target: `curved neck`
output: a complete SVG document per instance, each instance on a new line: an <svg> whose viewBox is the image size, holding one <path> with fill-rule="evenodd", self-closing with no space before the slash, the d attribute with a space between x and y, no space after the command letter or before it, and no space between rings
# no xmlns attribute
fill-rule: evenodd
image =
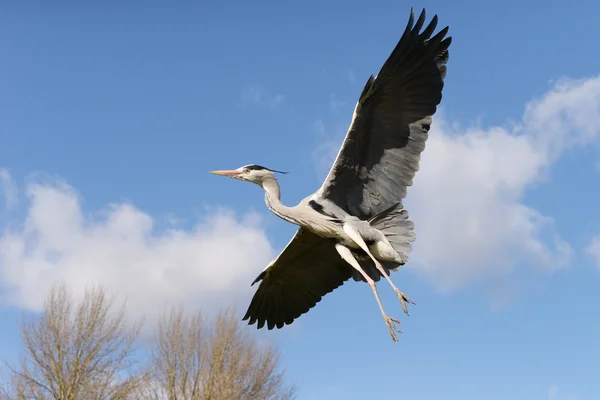
<svg viewBox="0 0 600 400"><path fill-rule="evenodd" d="M265 192L265 202L267 206L274 214L287 221L299 225L301 224L295 216L293 208L285 206L281 201L280 188L276 178L268 178L263 181L261 185Z"/></svg>

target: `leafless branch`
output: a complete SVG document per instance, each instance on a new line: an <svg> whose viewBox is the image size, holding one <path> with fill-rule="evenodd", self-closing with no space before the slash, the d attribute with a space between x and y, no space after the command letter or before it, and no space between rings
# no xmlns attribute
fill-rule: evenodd
<svg viewBox="0 0 600 400"><path fill-rule="evenodd" d="M278 370L279 364L279 354L272 346L259 346L256 340L241 328L238 320L232 312L223 312L218 316L213 324L208 324L199 312L189 317L185 316L182 310L172 310L161 318L151 346L152 378L154 382L152 400L166 399L171 400L223 400L227 399L246 400L285 400L294 398L296 389L285 385L283 372Z"/></svg>
<svg viewBox="0 0 600 400"><path fill-rule="evenodd" d="M135 346L141 327L141 322L132 325L126 324L124 306L115 309L112 299L108 298L104 289L100 287L93 287L86 290L82 300L77 304L65 285L58 285L52 289L47 298L40 316L32 319L23 318L21 333L24 348L18 368L10 366L10 389L5 391L8 397L15 400L36 399L55 399L68 400L83 399L126 399L144 382L145 376L131 370L138 364L133 354L137 350Z"/></svg>

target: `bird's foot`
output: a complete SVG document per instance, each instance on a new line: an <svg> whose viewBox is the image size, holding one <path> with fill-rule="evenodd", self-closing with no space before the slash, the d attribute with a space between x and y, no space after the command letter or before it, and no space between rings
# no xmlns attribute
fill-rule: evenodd
<svg viewBox="0 0 600 400"><path fill-rule="evenodd" d="M406 315L410 314L408 313L407 302L412 304L415 305L415 303L402 292L400 290L396 289L395 290L395 291L402 305L403 310Z"/></svg>
<svg viewBox="0 0 600 400"><path fill-rule="evenodd" d="M396 332L401 333L403 332L398 328L397 324L400 324L400 321L398 319L392 318L384 314L384 320L388 328L392 338L394 342L398 342L397 335L396 337Z"/></svg>

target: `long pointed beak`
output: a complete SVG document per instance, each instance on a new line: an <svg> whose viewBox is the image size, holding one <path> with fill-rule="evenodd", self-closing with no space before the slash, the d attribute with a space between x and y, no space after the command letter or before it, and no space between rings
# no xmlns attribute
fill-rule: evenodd
<svg viewBox="0 0 600 400"><path fill-rule="evenodd" d="M210 171L210 173L217 175L231 177L235 177L241 174L241 172L236 170L216 170L214 171Z"/></svg>

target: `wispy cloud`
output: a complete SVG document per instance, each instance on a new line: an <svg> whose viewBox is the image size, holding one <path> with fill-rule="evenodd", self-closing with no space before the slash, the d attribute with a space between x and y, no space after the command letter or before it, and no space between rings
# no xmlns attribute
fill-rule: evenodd
<svg viewBox="0 0 600 400"><path fill-rule="evenodd" d="M314 162L315 170L320 178L324 179L329 171L333 162L339 151L339 136L344 137L348 126L338 125L334 128L326 127L324 121L318 118L315 122L315 130L317 134L317 138L318 144L311 155Z"/></svg>
<svg viewBox="0 0 600 400"><path fill-rule="evenodd" d="M447 124L441 109L436 115L413 187L409 189L405 205L415 223L417 239L409 265L418 265L418 270L443 290L451 290L475 281L500 281L510 275L517 265L535 265L548 272L569 265L572 249L556 230L552 218L523 203L522 199L526 189L543 180L549 169L568 149L589 144L600 137L600 77L581 80L560 79L544 96L527 103L521 122L508 128L502 126L461 128L458 124ZM343 133L321 126L328 134L320 133L320 145L316 153L325 158L318 163L324 167L319 176L327 173L343 139ZM325 142L333 148L329 151L324 150Z"/></svg>
<svg viewBox="0 0 600 400"><path fill-rule="evenodd" d="M330 93L330 109L332 112L336 112L340 109L344 107L347 103L344 101L337 99L336 95L332 93L331 95Z"/></svg>
<svg viewBox="0 0 600 400"><path fill-rule="evenodd" d="M50 286L57 281L64 281L80 296L87 283L103 283L119 297L127 299L128 310L135 314L145 314L151 319L167 305L191 305L217 303L226 306L235 306L250 295L249 281L272 259L274 252L261 226L260 219L255 213L239 217L226 210L213 210L189 230L176 228L177 220L173 215L168 216L174 226L164 230L156 229L153 217L129 203L111 204L93 213L83 212L81 195L72 187L61 181L48 182L30 182L26 187L28 202L24 219L8 225L19 228L5 230L0 237L0 285L4 287L2 301L31 310L39 310Z"/></svg>
<svg viewBox="0 0 600 400"><path fill-rule="evenodd" d="M356 77L354 71L352 69L348 69L350 70L347 70L347 75L350 82L352 84L356 83Z"/></svg>
<svg viewBox="0 0 600 400"><path fill-rule="evenodd" d="M600 269L600 235L598 235L594 237L586 248L586 252L592 257L597 267Z"/></svg>
<svg viewBox="0 0 600 400"><path fill-rule="evenodd" d="M272 94L260 86L256 85L250 85L245 87L242 93L242 101L246 104L252 104L267 108L273 111L277 109L285 99L285 96L282 94Z"/></svg>
<svg viewBox="0 0 600 400"><path fill-rule="evenodd" d="M319 72L320 77L326 79L330 79L341 80L345 85L349 81L353 86L357 81L356 75L353 69L347 68L338 68L330 70L324 69L326 68L322 68ZM366 76L365 79L366 82Z"/></svg>
<svg viewBox="0 0 600 400"><path fill-rule="evenodd" d="M548 394L547 399L550 400L577 400L577 397L573 394L569 394L563 395L560 391L558 386L554 385L548 390Z"/></svg>
<svg viewBox="0 0 600 400"><path fill-rule="evenodd" d="M0 167L0 193L4 200L5 206L8 210L16 206L18 202L18 191L17 186L13 179L12 179L8 170Z"/></svg>

